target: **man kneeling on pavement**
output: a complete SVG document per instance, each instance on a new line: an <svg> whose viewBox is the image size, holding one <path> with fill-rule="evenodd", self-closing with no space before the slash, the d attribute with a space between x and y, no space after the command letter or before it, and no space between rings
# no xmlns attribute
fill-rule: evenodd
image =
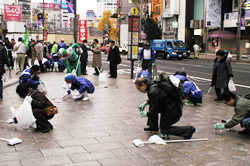
<svg viewBox="0 0 250 166"><path fill-rule="evenodd" d="M242 96L236 95L233 93L229 91L225 91L222 96L223 99L224 97L225 103L226 104L232 106L234 106L234 110L235 114L233 115L232 119L227 120L225 124L221 123L217 123L213 126L217 129L220 129L231 128L239 124L241 125L241 127L245 128L244 130L239 132L239 134L246 135L250 135L250 94Z"/></svg>
<svg viewBox="0 0 250 166"><path fill-rule="evenodd" d="M183 104L182 103L181 98L180 98L176 100L171 97L171 94L169 94L164 90L158 86L156 86L154 82L148 79L140 78L138 78L135 83L136 87L139 91L143 93L147 93L148 99L147 101L142 104L141 104L139 108L141 112L140 113L141 117L148 117L148 123L147 121L148 128L144 128L145 131L153 131L158 132L158 116L159 112L161 114L160 125L160 131L163 137L164 136L173 135L182 137L185 139L191 139L194 132L195 132L195 128L191 126L171 126L173 125L181 119L182 113ZM148 103L149 105L149 110L148 112L144 111L144 107L145 108Z"/></svg>

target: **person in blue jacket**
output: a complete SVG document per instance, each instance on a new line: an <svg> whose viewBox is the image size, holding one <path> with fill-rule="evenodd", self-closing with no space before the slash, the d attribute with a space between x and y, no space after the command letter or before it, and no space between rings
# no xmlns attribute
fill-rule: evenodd
<svg viewBox="0 0 250 166"><path fill-rule="evenodd" d="M40 69L38 65L33 65L32 67L27 69L22 72L19 78L19 83L21 84L25 82L27 82L30 88L36 89L37 88L39 84L43 83L43 82L37 74L37 73L39 70Z"/></svg>
<svg viewBox="0 0 250 166"><path fill-rule="evenodd" d="M62 42L58 44L57 51L58 52L60 48L64 48L66 50L67 49L67 45L64 43L64 39L62 37L61 41Z"/></svg>
<svg viewBox="0 0 250 166"><path fill-rule="evenodd" d="M152 72L152 67L156 66L155 65L155 53L154 49L150 48L150 44L148 43L146 43L144 48L140 51L139 56L139 58L138 63L140 64L142 60L142 70L148 70L151 74Z"/></svg>
<svg viewBox="0 0 250 166"><path fill-rule="evenodd" d="M199 103L202 103L202 91L198 88L196 84L190 81L185 81L183 84L184 90L184 94L185 94L188 101L188 102L185 103L185 105L192 105L196 106L198 102Z"/></svg>
<svg viewBox="0 0 250 166"><path fill-rule="evenodd" d="M72 94L72 99L74 100L78 100L82 99L82 101L87 101L89 100L88 95L88 93L94 93L95 88L94 87L92 83L87 79L83 77L79 77L72 75L74 74L68 73L65 77L65 81L67 84L71 84L71 85L70 89L66 91L63 98L64 98L72 93L70 92L76 89L79 92L76 92L73 96Z"/></svg>
<svg viewBox="0 0 250 166"><path fill-rule="evenodd" d="M186 81L188 81L186 72L185 71L179 72L181 71L177 71L174 75L176 78L181 79L179 80L183 83Z"/></svg>
<svg viewBox="0 0 250 166"><path fill-rule="evenodd" d="M136 79L141 78L152 80L152 76L150 72L146 70L142 70L137 76Z"/></svg>

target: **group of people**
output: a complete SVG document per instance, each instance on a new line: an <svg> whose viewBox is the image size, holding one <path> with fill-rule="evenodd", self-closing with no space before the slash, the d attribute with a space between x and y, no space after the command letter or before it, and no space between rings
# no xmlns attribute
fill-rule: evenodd
<svg viewBox="0 0 250 166"><path fill-rule="evenodd" d="M178 86L174 87L172 86L177 84L173 82L169 76L163 83L152 79L151 70L151 64L154 60L152 52L150 56L145 56L149 59L144 61L145 51L142 49L139 59L139 64L141 59L148 64L149 68L144 66L143 70L139 73L135 82L135 85L138 90L143 93L147 93L148 100L141 104L139 107L141 117L148 117L148 123L147 121L148 128L144 128L145 131L157 132L159 131L158 122L158 114L161 114L160 125L160 131L163 136L176 135L184 138L185 139L190 139L195 131L194 126L174 126L175 123L179 121L182 115L182 111L183 105L181 99L185 98L189 101L184 104L189 105L197 105L197 103L202 103L202 92L194 82L188 80L185 72L176 72L174 75L183 86L183 94L176 98L172 96L174 92L174 89L178 88ZM236 95L228 90L228 81L233 79L232 67L225 51L220 50L216 52L216 57L214 61L212 80L211 87L215 87L216 97L215 101L219 101L224 100L227 105L234 106L235 113L232 118L222 123L217 123L214 125L215 129L231 128L238 124L245 129L238 134L250 135L250 95L243 95L245 96ZM146 105L149 105L149 111L144 111ZM221 93L221 89L223 89L224 93ZM182 91L181 86L178 90Z"/></svg>

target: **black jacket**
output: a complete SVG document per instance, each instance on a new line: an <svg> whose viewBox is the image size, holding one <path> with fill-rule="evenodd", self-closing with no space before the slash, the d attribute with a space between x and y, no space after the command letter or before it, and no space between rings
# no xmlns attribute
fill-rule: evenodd
<svg viewBox="0 0 250 166"><path fill-rule="evenodd" d="M147 93L148 97L149 111L147 114L148 118L149 117L153 114L157 113L161 113L161 116L165 116L164 118L160 118L165 120L163 121L161 121L161 128L168 128L172 125L179 121L181 116L182 116L182 108L183 106L181 100L177 100L172 98L169 93L173 91L169 87L169 90L166 89L164 90L157 85L155 85L155 83L149 80L148 79L147 86Z"/></svg>
<svg viewBox="0 0 250 166"><path fill-rule="evenodd" d="M0 74L5 73L4 65L6 64L9 68L10 66L9 58L8 57L6 48L3 42L0 41Z"/></svg>
<svg viewBox="0 0 250 166"><path fill-rule="evenodd" d="M83 51L83 53L81 55L80 61L87 61L88 57L88 53L86 45L82 44L80 46Z"/></svg>
<svg viewBox="0 0 250 166"><path fill-rule="evenodd" d="M215 86L217 88L227 88L230 77L233 77L232 69L230 61L227 60L227 56L224 57L224 58L218 61L217 57L214 61L213 72L212 78L212 82L211 86Z"/></svg>
<svg viewBox="0 0 250 166"><path fill-rule="evenodd" d="M109 52L107 61L110 61L110 65L119 65L117 64L121 63L121 59L119 50L118 46L114 46L114 48L110 47L110 51Z"/></svg>

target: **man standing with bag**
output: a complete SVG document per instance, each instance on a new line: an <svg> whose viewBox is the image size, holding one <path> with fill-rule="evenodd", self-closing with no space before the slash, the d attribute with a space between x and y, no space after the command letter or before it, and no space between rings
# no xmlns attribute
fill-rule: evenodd
<svg viewBox="0 0 250 166"><path fill-rule="evenodd" d="M110 62L110 77L108 78L117 78L117 65L121 63L121 59L119 50L118 46L115 46L115 42L116 41L112 40L108 43L110 44L110 49L107 60L108 61Z"/></svg>
<svg viewBox="0 0 250 166"><path fill-rule="evenodd" d="M19 36L18 41L15 45L13 49L13 52L16 52L17 56L16 61L16 67L17 71L16 74L18 74L18 73L23 71L24 70L25 56L27 50L26 45L22 42L23 40L21 36L20 38Z"/></svg>
<svg viewBox="0 0 250 166"><path fill-rule="evenodd" d="M139 54L139 58L138 63L140 64L142 60L142 70L148 70L152 75L152 67L156 66L155 65L155 52L151 47L150 49L150 45L148 42L144 45L146 46L141 50Z"/></svg>
<svg viewBox="0 0 250 166"><path fill-rule="evenodd" d="M219 49L216 53L216 57L214 61L213 72L212 78L212 82L211 87L214 86L217 97L215 100L215 101L219 101L222 100L221 95L221 88L225 89L224 90L224 92L229 91L228 86L229 80L231 79L232 81L233 77L233 76L231 64L230 62L225 55L224 51L220 50Z"/></svg>
<svg viewBox="0 0 250 166"><path fill-rule="evenodd" d="M7 50L2 40L2 36L0 34L0 101L2 101L3 95L3 85L2 76L5 72L4 65L6 64L9 68L10 71L12 68L10 65L9 58L8 60Z"/></svg>

